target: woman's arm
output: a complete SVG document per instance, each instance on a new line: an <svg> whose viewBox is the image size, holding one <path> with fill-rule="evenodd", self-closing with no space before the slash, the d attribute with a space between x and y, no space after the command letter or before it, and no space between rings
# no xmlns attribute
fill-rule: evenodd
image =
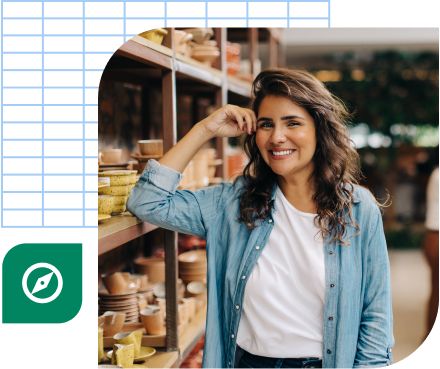
<svg viewBox="0 0 440 369"><path fill-rule="evenodd" d="M393 331L392 302L391 291L390 272L387 248L383 227L381 215L379 210L376 205L372 213L372 224L369 235L369 242L366 249L367 257L366 267L364 270L366 282L362 312L354 367L383 367L392 363L392 356L391 351L394 344Z"/></svg>
<svg viewBox="0 0 440 369"><path fill-rule="evenodd" d="M140 219L167 229L195 235L202 237L206 236L207 226L218 214L221 204L220 199L231 185L225 184L205 188L194 192L186 190L180 191L176 190L181 178L183 170L201 146L213 137L228 137L241 135L246 126L249 134L256 122L252 111L232 105L226 105L195 125L173 148L166 153L160 161L150 160L136 185L132 191L127 203L127 209Z"/></svg>
<svg viewBox="0 0 440 369"><path fill-rule="evenodd" d="M252 110L232 105L226 105L198 123L173 147L159 160L160 163L179 172L183 172L188 163L204 144L214 137L235 137L241 135L246 130L249 135L256 127L256 119Z"/></svg>

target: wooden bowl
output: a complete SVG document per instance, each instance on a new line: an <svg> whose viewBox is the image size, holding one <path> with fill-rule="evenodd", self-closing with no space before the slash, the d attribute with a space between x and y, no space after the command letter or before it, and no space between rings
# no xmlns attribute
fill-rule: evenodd
<svg viewBox="0 0 440 369"><path fill-rule="evenodd" d="M156 140L139 140L138 142L140 153L143 155L157 155L162 156L163 154L163 140L159 139L154 139Z"/></svg>

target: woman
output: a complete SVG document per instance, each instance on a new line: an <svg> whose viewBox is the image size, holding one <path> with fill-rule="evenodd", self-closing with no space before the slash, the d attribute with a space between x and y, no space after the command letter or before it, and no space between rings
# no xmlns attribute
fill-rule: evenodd
<svg viewBox="0 0 440 369"><path fill-rule="evenodd" d="M381 366L390 365L393 342L389 263L380 212L372 195L356 184L358 173L358 157L350 142L344 121L347 116L344 106L315 78L307 72L279 69L260 72L253 84L253 110L230 105L223 107L198 123L159 161L150 161L130 197L127 208L141 219L166 228L207 238L208 304L203 366L208 367L338 367ZM233 184L227 183L193 192L176 190L184 168L201 146L214 137L233 137L246 133L245 150L250 160L243 173Z"/></svg>

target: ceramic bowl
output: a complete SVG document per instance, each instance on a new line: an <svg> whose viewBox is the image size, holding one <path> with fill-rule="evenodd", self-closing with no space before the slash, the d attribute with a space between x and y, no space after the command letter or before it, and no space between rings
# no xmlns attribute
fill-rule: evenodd
<svg viewBox="0 0 440 369"><path fill-rule="evenodd" d="M163 140L159 139L156 139L152 140L140 140L138 141L139 149L142 155L158 155L162 156L163 154Z"/></svg>
<svg viewBox="0 0 440 369"><path fill-rule="evenodd" d="M165 261L163 258L151 257L147 258L142 256L141 258L137 258L134 262L135 268L137 272L143 274L147 274L149 279L150 283L165 282Z"/></svg>
<svg viewBox="0 0 440 369"><path fill-rule="evenodd" d="M105 195L128 196L131 190L134 186L134 184L130 185L116 186L105 187L100 189L98 189L98 193L104 195Z"/></svg>
<svg viewBox="0 0 440 369"><path fill-rule="evenodd" d="M185 29L185 31L192 34L193 36L193 40L197 43L201 44L205 41L210 39L213 36L214 32L212 28L188 28L190 29Z"/></svg>
<svg viewBox="0 0 440 369"><path fill-rule="evenodd" d="M206 287L204 283L199 281L195 281L188 283L186 288L190 296L196 296L204 294L206 291Z"/></svg>
<svg viewBox="0 0 440 369"><path fill-rule="evenodd" d="M137 171L133 170L109 170L107 171L99 172L97 177L106 177L110 178L110 186L120 186L132 184L135 184L137 180L136 173L137 175Z"/></svg>
<svg viewBox="0 0 440 369"><path fill-rule="evenodd" d="M209 66L211 66L214 61L219 57L220 53L219 51L208 51L192 52L191 57L196 60Z"/></svg>
<svg viewBox="0 0 440 369"><path fill-rule="evenodd" d="M159 29L155 29L144 32L139 34L139 36L158 44L162 44L164 36L168 34L168 30L161 28L157 28Z"/></svg>
<svg viewBox="0 0 440 369"><path fill-rule="evenodd" d="M99 195L98 198L98 213L101 214L108 215L112 213L112 211L114 204L114 200L112 196L106 195Z"/></svg>
<svg viewBox="0 0 440 369"><path fill-rule="evenodd" d="M194 251L190 251L180 254L178 257L179 264L184 265L198 263L206 263L206 251L204 250L192 250Z"/></svg>
<svg viewBox="0 0 440 369"><path fill-rule="evenodd" d="M100 160L101 162L106 163L120 163L122 159L122 149L115 148L117 149L105 149L101 150L99 154Z"/></svg>

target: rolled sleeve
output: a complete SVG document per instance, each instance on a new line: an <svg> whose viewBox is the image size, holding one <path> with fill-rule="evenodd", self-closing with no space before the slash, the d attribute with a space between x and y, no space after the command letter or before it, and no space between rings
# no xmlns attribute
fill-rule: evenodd
<svg viewBox="0 0 440 369"><path fill-rule="evenodd" d="M167 229L206 238L207 230L210 224L215 223L213 219L217 216L222 203L220 199L226 185L213 186L194 191L176 189L183 174L154 160L150 160L136 185L133 189L127 203L127 209L140 219Z"/></svg>
<svg viewBox="0 0 440 369"><path fill-rule="evenodd" d="M153 159L148 161L146 166L141 176L139 181L144 183L147 182L152 184L159 188L171 193L175 192L182 177L181 173L173 169L166 166L162 165L157 161Z"/></svg>

